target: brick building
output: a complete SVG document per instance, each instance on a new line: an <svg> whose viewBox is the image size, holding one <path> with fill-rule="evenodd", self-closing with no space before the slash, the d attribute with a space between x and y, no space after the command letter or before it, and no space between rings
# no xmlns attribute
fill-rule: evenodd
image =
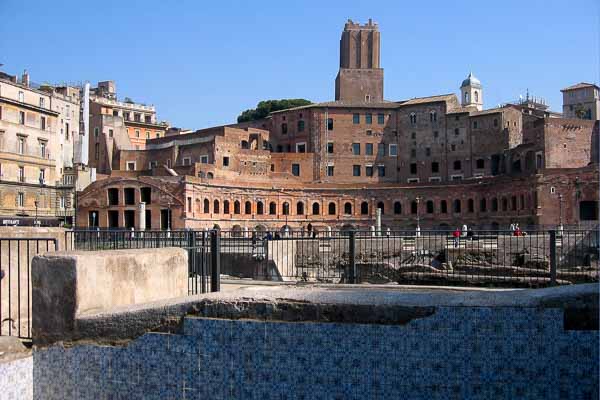
<svg viewBox="0 0 600 400"><path fill-rule="evenodd" d="M335 84L335 100L275 112L263 120L147 139L138 150L114 141L110 155L104 159L111 176L93 184L81 194L78 215L81 226L158 229L219 227L234 229L289 229L361 226L373 225L376 208L382 209L384 226L392 227L438 227L452 227L464 222L486 228L506 226L512 222L530 225L596 223L598 218L598 121L562 118L542 104L529 100L490 109L484 109L484 85L472 73L459 85L460 96L452 93L398 101L383 100L383 71L379 64L380 34L376 23L362 25L349 21L345 26L340 43L340 68Z"/></svg>

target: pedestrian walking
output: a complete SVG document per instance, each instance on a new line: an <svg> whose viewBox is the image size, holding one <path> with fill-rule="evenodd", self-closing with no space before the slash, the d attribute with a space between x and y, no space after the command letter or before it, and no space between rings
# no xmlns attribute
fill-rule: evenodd
<svg viewBox="0 0 600 400"><path fill-rule="evenodd" d="M461 232L460 228L457 227L455 231L453 233L454 246L456 249L459 245L459 242L461 234Z"/></svg>

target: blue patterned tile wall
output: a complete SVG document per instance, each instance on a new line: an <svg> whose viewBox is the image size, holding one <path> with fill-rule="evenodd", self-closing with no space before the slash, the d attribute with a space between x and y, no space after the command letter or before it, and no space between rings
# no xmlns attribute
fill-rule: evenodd
<svg viewBox="0 0 600 400"><path fill-rule="evenodd" d="M33 367L33 357L29 356L18 359L0 363L0 400L31 400L33 397L33 387L32 383Z"/></svg>
<svg viewBox="0 0 600 400"><path fill-rule="evenodd" d="M513 308L454 308L438 308L433 316L394 326L326 323L299 323L221 320L187 318L182 335L148 333L125 347L109 347L82 345L67 349L57 346L34 352L34 399L45 399L308 399L593 399L598 395L598 331L563 331L562 310Z"/></svg>

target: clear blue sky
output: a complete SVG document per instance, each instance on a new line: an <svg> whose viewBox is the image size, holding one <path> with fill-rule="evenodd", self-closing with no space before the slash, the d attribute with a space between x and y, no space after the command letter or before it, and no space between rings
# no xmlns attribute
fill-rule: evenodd
<svg viewBox="0 0 600 400"><path fill-rule="evenodd" d="M385 69L385 98L391 100L455 92L470 70L483 82L486 108L515 99L528 88L532 94L546 98L554 110L561 111L561 87L581 81L599 82L599 8L597 0L411 1L297 1L122 1L56 1L0 0L0 61L5 72L18 73L27 68L36 82L65 82L115 80L120 98L127 96L137 101L155 104L160 118L169 120L173 125L195 129L234 121L241 111L255 106L260 99L305 98L315 101L333 100L338 61L339 34L347 18L364 22L370 17L379 23L382 40L381 66Z"/></svg>

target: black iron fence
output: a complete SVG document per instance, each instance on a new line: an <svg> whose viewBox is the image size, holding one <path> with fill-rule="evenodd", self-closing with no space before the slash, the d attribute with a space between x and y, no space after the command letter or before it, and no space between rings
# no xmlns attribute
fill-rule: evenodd
<svg viewBox="0 0 600 400"><path fill-rule="evenodd" d="M77 249L98 250L174 246L187 248L190 252L190 294L201 293L218 286L218 278L221 274L235 278L245 278L258 280L345 283L382 283L514 287L534 287L598 281L598 232L593 230L563 229L565 230L491 231L464 232L444 231L397 231L387 230L383 232L359 231L291 232L197 231L147 232L125 231L81 231L69 232L67 242Z"/></svg>
<svg viewBox="0 0 600 400"><path fill-rule="evenodd" d="M53 238L0 238L0 316L1 326L0 335L15 336L26 339L31 338L31 261L34 256L45 252L58 250L57 240Z"/></svg>

